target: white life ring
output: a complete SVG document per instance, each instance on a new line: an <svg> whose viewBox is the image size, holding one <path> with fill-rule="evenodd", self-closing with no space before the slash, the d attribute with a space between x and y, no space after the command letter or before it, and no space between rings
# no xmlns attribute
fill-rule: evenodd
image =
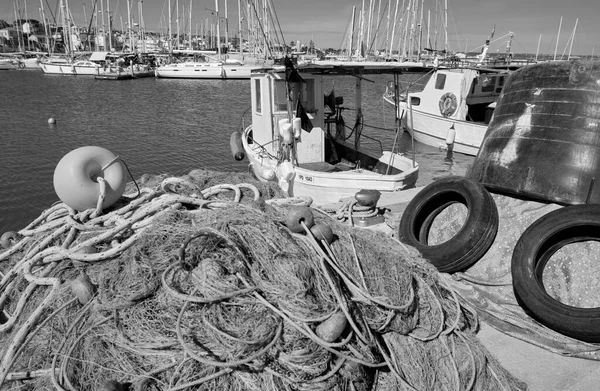
<svg viewBox="0 0 600 391"><path fill-rule="evenodd" d="M60 199L67 205L76 210L80 211L96 207L100 194L100 185L94 178L103 177L106 183L106 196L101 207L105 208L115 203L124 192L127 180L125 168L116 155L104 148L95 146L85 146L74 150L68 153L60 160L55 169L53 179L55 191Z"/></svg>
<svg viewBox="0 0 600 391"><path fill-rule="evenodd" d="M440 112L444 117L448 117L452 116L455 112L457 108L457 98L453 93L449 92L444 94L443 94L439 101Z"/></svg>

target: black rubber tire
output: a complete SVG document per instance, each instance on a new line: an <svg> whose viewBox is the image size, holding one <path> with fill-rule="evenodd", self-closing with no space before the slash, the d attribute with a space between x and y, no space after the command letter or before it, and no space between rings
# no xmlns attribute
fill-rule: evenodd
<svg viewBox="0 0 600 391"><path fill-rule="evenodd" d="M399 227L399 241L414 247L421 252L422 256L435 266L441 272L451 273L464 270L476 263L488 251L495 239L498 228L498 213L496 205L490 193L480 184L470 179L463 177L454 176L440 179L427 186L422 190L410 201L402 215ZM455 203L461 203L467 207L468 213L466 220L459 232L449 240L438 245L429 246L427 240L434 218L447 207Z"/></svg>
<svg viewBox="0 0 600 391"><path fill-rule="evenodd" d="M600 341L600 308L579 308L564 304L550 296L545 290L542 277L545 266L554 253L566 245L577 242L593 240L600 241L600 205L584 205L568 206L546 214L529 226L519 239L513 252L511 267L514 292L517 300L526 313L546 326L564 335L583 341L596 343Z"/></svg>

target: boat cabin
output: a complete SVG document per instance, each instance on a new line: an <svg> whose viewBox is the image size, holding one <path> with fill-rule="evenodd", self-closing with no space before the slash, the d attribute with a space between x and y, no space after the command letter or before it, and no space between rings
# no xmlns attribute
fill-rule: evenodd
<svg viewBox="0 0 600 391"><path fill-rule="evenodd" d="M287 83L285 68L281 66L253 71L251 77L252 121L252 136L250 142L259 146L266 156L274 157L281 161L290 161L296 166L313 170L333 172L357 169L365 169L372 172L388 174L396 173L397 169L379 161L384 152L361 149L361 139L367 137L359 131L354 132L351 126L344 124L341 113L344 97L335 97L330 91L325 91L324 77L355 75L355 97L345 97L347 100L354 98L353 104L357 120L347 122L355 126L356 121L362 121L362 89L363 75L378 73L401 74L404 70L399 64L379 63L373 64L371 68L363 63L354 66L346 64L342 65L310 65L299 68L298 79ZM285 133L290 131L290 124L293 135L291 140ZM288 137L288 144L284 141Z"/></svg>
<svg viewBox="0 0 600 391"><path fill-rule="evenodd" d="M284 152L285 145L280 137L285 133L283 127L287 124L296 124L296 135L294 143L297 144L296 155L292 158L300 164L325 161L324 142L325 134L324 125L325 121L324 104L324 95L322 89L322 75L302 74L302 82L290 83L292 89L288 90L285 72L258 71L252 74L251 81L252 111L252 130L253 142L260 145L270 154L276 156ZM304 128L302 128L302 121L300 121L300 131L298 131L298 121L293 121L298 115L298 110L304 111L305 115Z"/></svg>
<svg viewBox="0 0 600 391"><path fill-rule="evenodd" d="M461 121L467 121L488 124L493 112L493 104L498 99L509 73L504 72L486 72L482 70L465 68L466 69L439 69L434 71L422 91L409 93L412 109Z"/></svg>

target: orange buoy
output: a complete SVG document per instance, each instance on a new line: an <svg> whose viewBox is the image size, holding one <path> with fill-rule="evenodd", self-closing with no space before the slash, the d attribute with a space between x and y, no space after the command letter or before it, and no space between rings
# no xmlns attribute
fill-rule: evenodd
<svg viewBox="0 0 600 391"><path fill-rule="evenodd" d="M65 204L78 211L96 208L100 194L100 185L96 179L101 176L106 182L106 195L101 207L105 208L115 203L124 192L127 178L125 168L116 155L106 149L96 146L86 146L74 150L65 155L56 166L54 173L54 188L58 196Z"/></svg>
<svg viewBox="0 0 600 391"><path fill-rule="evenodd" d="M232 155L236 161L240 161L244 159L245 155L242 140L242 133L239 131L235 131L231 134L230 141L230 146Z"/></svg>

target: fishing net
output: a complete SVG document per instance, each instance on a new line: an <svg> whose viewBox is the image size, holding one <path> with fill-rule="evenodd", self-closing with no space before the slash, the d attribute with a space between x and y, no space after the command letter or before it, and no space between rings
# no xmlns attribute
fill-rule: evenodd
<svg viewBox="0 0 600 391"><path fill-rule="evenodd" d="M75 212L59 202L20 232L20 239L0 256L1 357L0 388L28 390L389 390L527 389L525 385L503 369L476 339L477 316L415 251L379 232L342 225L327 214L307 206L307 199L283 199L274 185L258 183L245 174L226 174L197 170L183 177L143 176L139 182L139 193L131 184L119 203L101 213ZM302 217L300 230L290 230L290 219L297 213L308 213L315 218L313 228ZM318 235L331 227L334 241Z"/></svg>

